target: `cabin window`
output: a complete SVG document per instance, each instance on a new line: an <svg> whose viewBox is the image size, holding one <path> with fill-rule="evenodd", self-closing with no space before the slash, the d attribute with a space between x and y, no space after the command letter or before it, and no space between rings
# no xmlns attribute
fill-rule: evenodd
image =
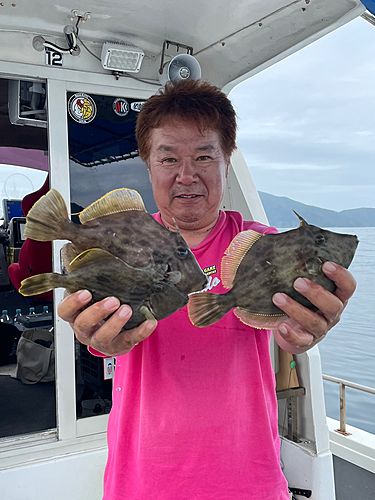
<svg viewBox="0 0 375 500"><path fill-rule="evenodd" d="M25 215L39 197L47 191L49 187L47 125L47 104L46 83L41 81L15 80L0 78L0 85L0 288L0 393L1 403L0 438L47 430L56 427L55 385L53 360L54 356L53 299L52 293L29 297L22 296L18 291L20 281L32 275L52 271L51 243L41 243L24 239ZM24 349L26 337L34 339L31 350Z"/></svg>
<svg viewBox="0 0 375 500"><path fill-rule="evenodd" d="M138 113L142 105L142 100L77 92L67 92L69 154L70 164L70 189L72 220L79 224L77 214L91 203L113 189L124 187L135 189L140 193L149 212L157 211L153 197L146 166L139 156L135 136L135 126ZM87 347L76 342L76 386L77 418L89 417L109 412L111 405L112 378L115 364L113 359L105 359L93 356L87 351Z"/></svg>

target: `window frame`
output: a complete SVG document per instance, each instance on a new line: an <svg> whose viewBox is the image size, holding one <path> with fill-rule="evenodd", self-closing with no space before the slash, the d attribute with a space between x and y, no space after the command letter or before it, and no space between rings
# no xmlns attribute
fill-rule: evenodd
<svg viewBox="0 0 375 500"><path fill-rule="evenodd" d="M106 433L108 414L78 419L76 415L75 355L74 334L70 326L58 317L57 311L58 305L64 297L63 289L56 289L54 293L54 318L56 373L55 387L56 393L56 428L29 434L22 434L0 439L0 455L3 468L64 454L106 448ZM9 62L0 61L0 78L41 80L46 82L48 109L48 139L50 186L58 190L64 198L69 207L70 201L69 158L67 114L67 92L81 92L145 100L158 89L154 86L144 84L129 78L116 80L114 76L53 68ZM53 242L53 271L60 272L60 251L65 241Z"/></svg>

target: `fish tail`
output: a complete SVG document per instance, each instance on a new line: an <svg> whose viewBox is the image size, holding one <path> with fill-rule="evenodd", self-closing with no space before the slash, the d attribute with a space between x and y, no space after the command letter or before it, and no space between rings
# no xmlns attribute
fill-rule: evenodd
<svg viewBox="0 0 375 500"><path fill-rule="evenodd" d="M188 313L190 320L195 326L202 327L209 326L217 321L233 307L233 305L227 297L228 294L218 294L203 292L189 295L188 309Z"/></svg>
<svg viewBox="0 0 375 500"><path fill-rule="evenodd" d="M65 202L60 193L52 188L48 193L40 198L33 206L27 215L26 222L25 237L38 241L51 241L57 239L71 239L73 224L69 219L68 211Z"/></svg>
<svg viewBox="0 0 375 500"><path fill-rule="evenodd" d="M47 292L55 288L60 287L65 287L66 284L67 276L56 273L43 273L25 279L21 282L21 286L18 292L25 296L29 296L36 295Z"/></svg>

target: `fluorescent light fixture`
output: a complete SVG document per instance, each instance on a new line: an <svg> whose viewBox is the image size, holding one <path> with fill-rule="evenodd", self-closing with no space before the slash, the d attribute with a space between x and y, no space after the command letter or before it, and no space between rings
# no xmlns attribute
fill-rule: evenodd
<svg viewBox="0 0 375 500"><path fill-rule="evenodd" d="M143 50L132 45L116 43L105 42L102 47L101 60L104 69L115 71L124 72L135 73L139 72L144 56Z"/></svg>

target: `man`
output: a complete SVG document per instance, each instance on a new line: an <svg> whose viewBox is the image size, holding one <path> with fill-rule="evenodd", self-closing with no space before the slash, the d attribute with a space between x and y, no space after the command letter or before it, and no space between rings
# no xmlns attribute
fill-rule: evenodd
<svg viewBox="0 0 375 500"><path fill-rule="evenodd" d="M113 405L108 428L108 459L105 477L104 500L217 500L285 500L289 498L285 479L280 469L275 386L269 353L270 331L256 330L243 324L230 312L216 324L203 329L192 327L185 307L158 323L150 319L131 331L121 330L131 315L131 308L112 296L85 308L91 297L89 291L81 291L67 297L59 306L59 315L71 323L78 339L98 355L117 355L113 395ZM250 228L265 233L275 231L257 222L246 222L238 212L224 212L219 209L235 143L236 129L235 113L230 102L220 90L206 82L186 81L165 88L146 102L137 122L137 137L140 154L147 163L155 200L160 211L154 218L172 230L177 226L203 269L209 269L215 278L215 292L224 292L220 279L221 259L230 242L239 231ZM294 353L302 352L319 342L338 320L346 302L355 290L355 281L348 271L333 263L324 263L324 272L338 285L335 295L306 279L297 279L293 286L319 308L313 313L282 293L275 294L272 301L289 316L273 332L279 347Z"/></svg>

